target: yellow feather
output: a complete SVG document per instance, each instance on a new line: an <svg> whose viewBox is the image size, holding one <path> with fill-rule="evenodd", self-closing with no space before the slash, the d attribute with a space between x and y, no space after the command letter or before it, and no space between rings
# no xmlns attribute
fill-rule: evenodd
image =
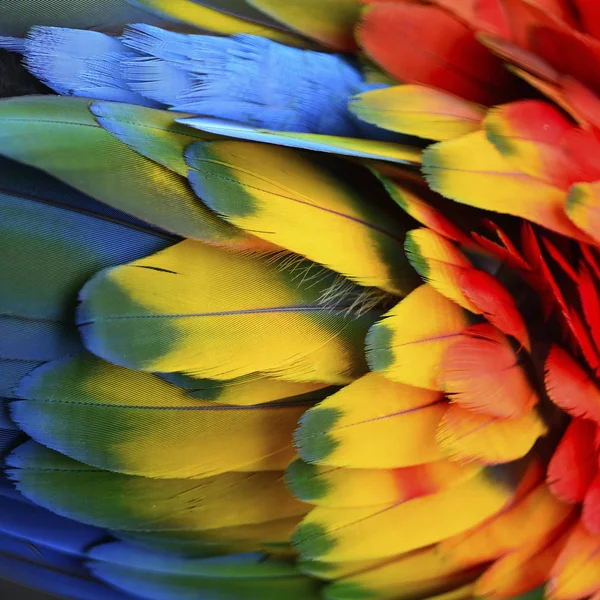
<svg viewBox="0 0 600 600"><path fill-rule="evenodd" d="M294 35L273 28L248 21L201 5L191 0L133 0L133 3L149 11L171 20L180 22L206 30L225 35L244 34L256 35L292 46L307 47L307 41Z"/></svg>
<svg viewBox="0 0 600 600"><path fill-rule="evenodd" d="M454 243L430 229L422 228L407 232L405 247L410 262L425 281L443 295L473 313L481 312L463 293L460 287L460 275L466 270L472 268L472 264Z"/></svg>
<svg viewBox="0 0 600 600"><path fill-rule="evenodd" d="M405 468L391 469L364 469L333 467L321 465L312 465L299 460L292 463L286 472L286 478L291 490L298 498L316 505L336 507L367 506L392 503L435 492L462 483L479 472L481 467L473 465L465 465L446 460L442 460Z"/></svg>
<svg viewBox="0 0 600 600"><path fill-rule="evenodd" d="M480 461L486 464L495 464L509 462L524 457L531 449L539 437L546 435L548 428L536 410L531 411L523 417L504 419L470 411L458 405L451 405L446 412L440 424L437 436L437 444L447 456L460 461Z"/></svg>
<svg viewBox="0 0 600 600"><path fill-rule="evenodd" d="M512 500L514 493L514 483L507 481L495 480L495 476L486 470L463 484L438 493L383 507L339 508L318 507L308 514L294 534L293 543L303 558L315 559L327 562L350 561L391 556L425 547L478 525L495 514ZM500 475L503 479L508 471L503 471Z"/></svg>
<svg viewBox="0 0 600 600"><path fill-rule="evenodd" d="M366 330L380 312L363 308L364 292L346 280L322 268L293 256L268 257L234 254L188 240L150 257L102 272L87 283L81 294L83 300L78 319L87 348L103 358L130 368L162 372L182 372L211 379L226 380L258 372L274 377L300 382L347 383L365 370L362 346Z"/></svg>
<svg viewBox="0 0 600 600"><path fill-rule="evenodd" d="M434 390L442 390L438 380L439 366L446 350L459 336L468 325L467 313L457 305L442 295L429 285L423 285L415 290L392 309L377 323L370 330L366 340L367 346L367 359L371 368L394 381Z"/></svg>
<svg viewBox="0 0 600 600"><path fill-rule="evenodd" d="M344 590L348 593L353 590L359 597L372 598L378 600L399 600L426 596L451 587L459 586L466 581L472 580L476 574L472 571L465 572L459 567L439 554L436 547L434 546L393 558L357 573L340 579L326 588L329 598L343 597Z"/></svg>
<svg viewBox="0 0 600 600"><path fill-rule="evenodd" d="M353 98L349 105L350 110L360 118L383 128L432 140L446 140L461 136L481 128L481 121L485 115L484 107L437 89L418 85L402 85L365 92Z"/></svg>
<svg viewBox="0 0 600 600"><path fill-rule="evenodd" d="M359 468L392 468L420 464L440 459L442 455L434 443L435 433L446 406L440 393L393 382L375 373L369 373L326 399L305 414L295 435L296 444L300 455L306 461L332 466Z"/></svg>
<svg viewBox="0 0 600 600"><path fill-rule="evenodd" d="M389 292L404 295L417 284L418 279L405 258L403 248L405 226L403 222L404 214L385 198L361 194L347 178L326 169L301 151L270 145L236 141L222 141L195 145L188 150L188 164L193 168L188 175L193 188L208 206L229 222L272 243L295 252L336 271L365 286L379 287Z"/></svg>
<svg viewBox="0 0 600 600"><path fill-rule="evenodd" d="M77 460L97 467L119 472L159 478L200 478L234 470L283 470L293 458L292 433L301 415L311 403L273 403L252 407L237 407L188 397L184 390L171 385L153 375L116 366L86 354L58 360L36 369L21 382L18 392L26 399L12 404L12 417L36 440Z"/></svg>
<svg viewBox="0 0 600 600"><path fill-rule="evenodd" d="M280 21L302 34L319 41L326 46L339 51L350 51L355 49L356 45L353 34L353 29L359 18L362 5L358 0L328 0L324 2L320 0L287 0L283 3L279 0L248 0L248 2L267 14Z"/></svg>

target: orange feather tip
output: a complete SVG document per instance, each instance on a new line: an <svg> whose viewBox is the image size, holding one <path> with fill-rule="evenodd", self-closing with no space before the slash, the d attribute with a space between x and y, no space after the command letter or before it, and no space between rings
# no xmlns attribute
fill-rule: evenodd
<svg viewBox="0 0 600 600"><path fill-rule="evenodd" d="M553 402L572 416L590 419L600 423L600 390L595 382L591 377L577 362L571 355L555 344L550 350L545 363L545 384L548 395Z"/></svg>
<svg viewBox="0 0 600 600"><path fill-rule="evenodd" d="M547 426L536 411L531 411L522 418L504 419L474 412L453 403L445 412L437 432L436 441L441 450L452 460L463 462L478 462L491 465L512 462L527 455L539 438L547 433Z"/></svg>
<svg viewBox="0 0 600 600"><path fill-rule="evenodd" d="M350 111L363 120L389 130L431 140L443 140L452 139L479 129L481 122L485 115L485 108L478 104L466 101L459 97L432 87L417 85L403 85L365 92L354 97L349 104Z"/></svg>
<svg viewBox="0 0 600 600"><path fill-rule="evenodd" d="M498 102L509 93L511 76L503 67L502 62L495 56L483 49L468 26L448 12L435 6L412 3L393 3L383 2L368 6L364 11L357 30L359 43L368 55L397 79L404 82L430 85L475 103L490 104Z"/></svg>
<svg viewBox="0 0 600 600"><path fill-rule="evenodd" d="M508 600L536 590L540 599L544 598L541 588L550 578L550 573L554 564L567 542L569 531L561 531L540 542L528 543L523 547L500 558L479 578L475 587L475 594L479 597L491 600Z"/></svg>
<svg viewBox="0 0 600 600"><path fill-rule="evenodd" d="M594 423L586 419L575 418L570 423L555 451L549 464L547 474L547 482L551 490L556 497L567 503L577 503L582 501L597 472L597 459L595 445L595 439L598 429Z"/></svg>
<svg viewBox="0 0 600 600"><path fill-rule="evenodd" d="M473 242L469 236L445 216L442 211L438 210L424 199L412 191L407 186L386 178L375 171L374 172L392 198L405 212L427 228L444 237L463 245L472 246Z"/></svg>
<svg viewBox="0 0 600 600"><path fill-rule="evenodd" d="M600 591L600 535L590 534L580 522L573 529L567 540L566 544L552 568L550 581L547 587L547 595L552 600L582 600Z"/></svg>
<svg viewBox="0 0 600 600"><path fill-rule="evenodd" d="M538 396L521 364L521 360L506 337L492 325L486 323L471 326L462 333L459 340L455 341L446 351L441 363L439 380L442 387L452 402L470 410L502 419L518 419L528 414L539 401Z"/></svg>
<svg viewBox="0 0 600 600"><path fill-rule="evenodd" d="M420 276L425 281L442 294L462 307L474 313L478 312L477 307L467 299L460 289L459 279L464 270L472 268L471 263L455 244L432 230L422 228L407 232L405 240L405 250L409 261Z"/></svg>
<svg viewBox="0 0 600 600"><path fill-rule="evenodd" d="M460 277L459 284L463 293L485 318L502 332L515 338L525 349L530 350L530 341L527 328L512 296L496 278L484 271L476 269L464 270Z"/></svg>
<svg viewBox="0 0 600 600"><path fill-rule="evenodd" d="M539 484L539 478L533 477L534 473L527 473L518 488L511 504L505 510L473 529L442 542L439 546L439 553L458 565L465 566L488 563L535 546L543 546L570 527L575 512L573 508L557 500L549 491L544 483Z"/></svg>

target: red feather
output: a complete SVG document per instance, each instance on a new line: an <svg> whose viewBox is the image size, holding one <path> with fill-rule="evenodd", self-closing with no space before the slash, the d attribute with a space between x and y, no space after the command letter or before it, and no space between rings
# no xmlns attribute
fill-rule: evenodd
<svg viewBox="0 0 600 600"><path fill-rule="evenodd" d="M594 534L600 534L600 474L598 474L590 486L585 496L582 515L582 522L588 531Z"/></svg>
<svg viewBox="0 0 600 600"><path fill-rule="evenodd" d="M574 2L584 32L596 38L600 38L600 3L596 0L575 0Z"/></svg>
<svg viewBox="0 0 600 600"><path fill-rule="evenodd" d="M596 349L600 350L600 300L597 288L591 273L587 266L582 262L580 266L579 279L579 291L583 310L586 321L589 327L592 339L595 345Z"/></svg>
<svg viewBox="0 0 600 600"><path fill-rule="evenodd" d="M475 269L470 269L462 273L459 281L462 292L483 314L489 322L505 334L510 335L520 342L523 347L530 350L530 342L526 326L512 296L496 278L483 271Z"/></svg>
<svg viewBox="0 0 600 600"><path fill-rule="evenodd" d="M600 42L588 36L581 34L570 28L538 27L531 34L529 44L530 49L551 65L555 70L565 75L570 75L595 91L600 91L600 71L596 68L600 61Z"/></svg>
<svg viewBox="0 0 600 600"><path fill-rule="evenodd" d="M545 379L546 389L549 396L554 403L574 417L581 417L600 422L600 390L596 384L578 363L565 350L553 344L546 360L545 367L546 372Z"/></svg>
<svg viewBox="0 0 600 600"><path fill-rule="evenodd" d="M364 11L362 20L358 26L359 43L370 57L400 81L429 85L448 91L468 100L485 104L497 103L508 97L512 76L505 70L501 61L481 47L470 28L447 12L435 6L407 3L392 3L382 2L370 6Z"/></svg>
<svg viewBox="0 0 600 600"><path fill-rule="evenodd" d="M594 440L596 433L596 427L594 423L586 419L574 419L569 425L550 462L547 473L547 482L553 494L563 501L570 503L576 503L582 501L597 472L597 461Z"/></svg>

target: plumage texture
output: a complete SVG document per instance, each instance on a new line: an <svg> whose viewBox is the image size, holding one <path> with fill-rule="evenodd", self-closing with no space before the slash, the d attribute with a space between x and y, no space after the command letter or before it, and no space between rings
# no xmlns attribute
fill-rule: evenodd
<svg viewBox="0 0 600 600"><path fill-rule="evenodd" d="M0 576L42 587L56 595L87 600L298 599L345 600L598 599L597 537L600 532L599 415L595 405L600 374L600 260L595 223L600 144L597 12L588 0L334 0L275 2L268 0L109 0L102 15L85 0L39 7L39 20L23 0L10 0L0 28L0 46L23 55L29 70L61 95L0 100L0 130L0 341ZM0 96L20 87L2 82Z"/></svg>
<svg viewBox="0 0 600 600"><path fill-rule="evenodd" d="M186 153L192 187L211 209L229 222L270 242L298 253L341 273L363 286L378 287L395 294L404 295L416 285L417 279L402 253L404 222L392 218L388 205L373 198L368 201L344 182L337 172L320 168L306 156L294 150L287 150L268 145L257 146L246 142L225 141L191 146ZM354 247L351 254L339 253L338 247ZM303 234L311 229L310 237Z"/></svg>
<svg viewBox="0 0 600 600"><path fill-rule="evenodd" d="M361 342L369 326L380 313L369 307L369 295L334 273L292 255L265 256L233 254L188 240L171 247L170 251L98 275L82 289L77 320L86 346L95 353L123 366L150 371L183 372L214 379L225 379L261 372L293 381L346 383L365 371ZM237 359L233 359L229 349L232 342L238 346ZM271 345L265 345L267 331L272 333ZM126 327L138 334L123 336Z"/></svg>

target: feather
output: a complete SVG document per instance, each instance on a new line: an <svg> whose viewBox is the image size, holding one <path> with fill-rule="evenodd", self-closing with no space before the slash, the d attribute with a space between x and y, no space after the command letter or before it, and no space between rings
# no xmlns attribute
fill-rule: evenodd
<svg viewBox="0 0 600 600"><path fill-rule="evenodd" d="M20 427L41 443L91 465L116 471L153 477L204 477L232 470L276 470L285 468L293 456L292 433L298 418L311 403L293 403L243 408L188 398L183 391L149 374L131 371L101 361L86 353L51 362L33 371L20 382L17 394L22 400L12 402L11 416ZM130 389L137 389L135 403L131 400Z"/></svg>
<svg viewBox="0 0 600 600"><path fill-rule="evenodd" d="M510 90L511 77L503 68L500 60L487 51L483 51L473 32L462 22L434 6L425 6L415 3L378 3L365 9L357 30L359 43L369 56L392 75L401 81L434 86L472 102L485 104L499 102Z"/></svg>
<svg viewBox="0 0 600 600"><path fill-rule="evenodd" d="M163 379L180 387L190 386L191 391L187 393L189 397L237 406L250 406L274 402L302 402L309 403L321 400L339 388L320 383L305 382L301 383L292 382L255 375L222 381L205 379L197 379L176 374L164 374Z"/></svg>
<svg viewBox="0 0 600 600"><path fill-rule="evenodd" d="M0 397L12 399L17 382L31 370L46 361L55 359L83 349L71 320L78 290L89 277L99 269L140 257L168 246L174 239L124 214L103 205L64 185L41 172L2 158L0 162L0 251L3 257L0 267L0 324L2 331L0 346ZM2 407L2 427L15 428L5 410L6 400L0 400Z"/></svg>
<svg viewBox="0 0 600 600"><path fill-rule="evenodd" d="M438 555L453 564L464 568L476 565L483 565L515 552L529 545L542 543L550 536L562 533L573 517L575 510L556 499L545 483L535 484L535 477L531 477L526 486L522 485L512 504L505 510L475 528L442 541L437 548Z"/></svg>
<svg viewBox="0 0 600 600"><path fill-rule="evenodd" d="M564 502L575 503L582 501L597 472L597 460L594 442L597 428L594 422L579 418L574 418L568 426L549 463L547 474L547 482L554 495Z"/></svg>
<svg viewBox="0 0 600 600"><path fill-rule="evenodd" d="M424 228L420 228L407 233L405 243L405 249L408 259L423 280L447 298L453 301L465 309L475 313L477 309L462 293L459 282L463 273L472 268L471 263L455 244L434 231Z"/></svg>
<svg viewBox="0 0 600 600"><path fill-rule="evenodd" d="M200 533L192 530L130 531L120 531L118 536L122 539L155 551L189 557L204 557L236 553L259 552L288 559L294 555L289 545L290 538L299 521L299 517L292 517L283 519L216 529L209 529Z"/></svg>
<svg viewBox="0 0 600 600"><path fill-rule="evenodd" d="M79 0L75 3L70 0L53 0L53 2L35 6L28 0L8 0L2 8L2 21L0 25L0 35L23 36L33 25L53 25L59 27L65 27L87 29L91 28L108 33L120 34L123 28L127 23L143 21L155 24L165 23L160 19L139 8L134 7L126 0L103 0L101 5L94 0Z"/></svg>
<svg viewBox="0 0 600 600"><path fill-rule="evenodd" d="M92 573L100 579L135 595L143 591L143 598L162 600L186 600L198 597L198 593L202 593L202 598L229 599L264 597L275 598L274 593L285 593L295 598L313 598L318 584L301 575L292 564L271 560L267 555L256 553L239 554L230 556L195 559L183 558L141 549L130 544L119 542L113 542L92 548L89 553L92 560L88 565Z"/></svg>
<svg viewBox="0 0 600 600"><path fill-rule="evenodd" d="M530 176L565 190L575 181L575 165L563 146L565 136L575 125L549 103L535 100L524 100L493 108L488 113L483 123L487 138L507 161L514 167Z"/></svg>
<svg viewBox="0 0 600 600"><path fill-rule="evenodd" d="M198 28L224 35L228 35L245 33L260 36L294 46L305 47L307 42L295 35L284 31L243 19L228 13L205 6L192 0L126 0L131 4L170 21L174 21Z"/></svg>
<svg viewBox="0 0 600 600"><path fill-rule="evenodd" d="M187 149L186 156L190 168L189 179L196 193L218 214L233 225L339 272L361 285L381 288L389 292L403 295L413 288L418 280L405 259L402 250L404 225L383 205L377 205L374 198L368 199L357 192L338 175L322 167L298 151L268 145L234 141L224 141L207 144L196 144ZM340 247L348 248L348 252L339 252Z"/></svg>
<svg viewBox="0 0 600 600"><path fill-rule="evenodd" d="M121 71L126 82L130 88L146 97L171 106L175 110L246 123L255 126L277 130L363 137L358 122L347 110L348 98L365 87L362 76L353 63L342 56L292 48L255 36L218 37L198 35L184 35L141 24L131 25L124 33L123 44L139 57L126 61Z"/></svg>
<svg viewBox="0 0 600 600"><path fill-rule="evenodd" d="M591 242L597 244L600 240L598 232L598 198L600 194L600 182L594 182L592 183L578 183L570 187L566 200L565 209L566 214L573 223L582 231L589 235L593 241Z"/></svg>
<svg viewBox="0 0 600 600"><path fill-rule="evenodd" d="M442 591L459 587L466 582L472 581L481 571L464 570L438 556L434 547L406 554L398 558L389 559L381 564L340 579L325 587L324 596L326 600L344 600L348 598L367 598L377 600L404 600L416 597L424 598Z"/></svg>
<svg viewBox="0 0 600 600"><path fill-rule="evenodd" d="M507 338L489 323L474 325L466 329L446 350L441 362L438 380L451 401L464 408L493 417L515 419L525 417L540 400L523 367L519 353L514 351Z"/></svg>
<svg viewBox="0 0 600 600"><path fill-rule="evenodd" d="M596 476L587 489L583 505L582 518L582 522L585 528L591 533L596 534L600 534L600 474L596 473Z"/></svg>
<svg viewBox="0 0 600 600"><path fill-rule="evenodd" d="M448 140L478 130L486 110L481 106L435 88L415 85L402 85L362 93L351 99L349 106L350 111L361 119L382 128L431 140Z"/></svg>
<svg viewBox="0 0 600 600"><path fill-rule="evenodd" d="M578 284L582 307L586 322L589 328L591 337L596 348L600 350L600 299L595 281L589 269L583 261L580 265L579 274L576 280Z"/></svg>
<svg viewBox="0 0 600 600"><path fill-rule="evenodd" d="M513 337L528 351L530 351L530 340L527 327L513 297L497 279L485 271L477 269L469 269L462 272L459 281L459 285L463 295L477 308L476 312L484 315L487 321L504 333Z"/></svg>
<svg viewBox="0 0 600 600"><path fill-rule="evenodd" d="M1 100L0 105L0 148L3 155L44 170L95 199L176 234L199 239L211 243L240 248L260 248L262 242L256 238L250 237L219 219L198 200L184 178L131 150L100 127L88 109L89 100L41 96Z"/></svg>
<svg viewBox="0 0 600 600"><path fill-rule="evenodd" d="M306 502L320 506L340 507L367 506L405 501L410 499L437 492L462 483L479 472L480 467L472 465L464 465L446 460L442 460L408 467L392 469L364 469L333 467L311 464L298 459L290 464L286 472L286 483L295 496Z"/></svg>
<svg viewBox="0 0 600 600"><path fill-rule="evenodd" d="M6 580L39 590L41 592L49 592L58 597L69 598L76 600L131 600L131 596L95 580L90 577L88 573L76 573L65 570L64 565L60 563L46 551L42 557L37 556L35 560L12 555L0 554L0 579Z"/></svg>
<svg viewBox="0 0 600 600"><path fill-rule="evenodd" d="M382 565L390 560L389 558L380 558L376 559L342 562L329 562L317 561L306 559L299 559L297 564L301 572L326 580L326 581L333 580L353 574L368 570L377 566Z"/></svg>
<svg viewBox="0 0 600 600"><path fill-rule="evenodd" d="M299 455L307 462L339 467L366 468L392 468L416 465L441 459L441 455L433 442L438 424L445 407L441 394L436 392L408 386L388 380L376 373L369 373L326 399L302 416L299 427L294 436Z"/></svg>
<svg viewBox="0 0 600 600"><path fill-rule="evenodd" d="M474 207L524 218L562 234L587 243L591 240L588 235L573 225L564 212L565 195L563 191L525 174L514 168L486 138L484 132L475 132L454 140L439 143L429 147L423 154L423 170L430 186L433 190L454 200Z"/></svg>
<svg viewBox="0 0 600 600"><path fill-rule="evenodd" d="M298 527L292 539L294 546L303 558L315 559L329 562L348 561L389 556L422 548L471 528L491 517L509 503L515 493L515 466L487 469L462 484L437 493L395 504L373 507L341 508L316 507Z"/></svg>
<svg viewBox="0 0 600 600"><path fill-rule="evenodd" d="M369 294L337 275L292 255L259 256L234 254L186 239L166 251L119 268L105 271L90 280L82 290L78 321L85 345L99 356L126 367L158 372L184 372L202 377L223 380L259 372L274 377L300 382L347 383L365 371L362 345L366 330L380 314Z"/></svg>
<svg viewBox="0 0 600 600"><path fill-rule="evenodd" d="M599 6L592 0L577 0L576 5L583 31L595 38L600 38L600 17Z"/></svg>
<svg viewBox="0 0 600 600"><path fill-rule="evenodd" d="M104 530L59 516L41 507L28 502L24 502L0 496L0 533L2 537L11 536L26 541L35 545L41 544L44 548L50 548L57 552L78 556L83 556L89 546L105 540L108 533Z"/></svg>
<svg viewBox="0 0 600 600"><path fill-rule="evenodd" d="M590 375L564 350L557 345L553 345L548 354L545 365L545 382L548 395L555 404L575 417L584 417L600 423L600 390Z"/></svg>
<svg viewBox="0 0 600 600"><path fill-rule="evenodd" d="M8 473L24 497L65 517L84 523L80 528L94 530L90 525L112 529L121 537L142 536L159 538L165 536L176 542L194 541L200 546L204 545L204 553L211 552L219 543L227 552L234 541L257 545L270 539L263 529L288 520L292 528L310 508L296 499L286 490L281 472L230 472L201 479L158 479L128 475L94 468L59 454L30 440L17 448L7 457Z"/></svg>
<svg viewBox="0 0 600 600"><path fill-rule="evenodd" d="M600 90L600 77L592 65L597 64L600 58L600 41L588 36L582 35L574 30L567 27L537 27L530 36L529 44L532 51L539 56L558 72L569 75L595 91Z"/></svg>
<svg viewBox="0 0 600 600"><path fill-rule="evenodd" d="M451 590L446 592L441 593L434 596L429 596L426 600L469 600L474 597L475 583L469 583L462 586Z"/></svg>
<svg viewBox="0 0 600 600"><path fill-rule="evenodd" d="M574 528L556 562L551 572L551 579L547 587L547 594L554 600L578 600L592 595L600 590L600 582L597 575L600 569L600 536L588 533L582 525L578 524Z"/></svg>
<svg viewBox="0 0 600 600"><path fill-rule="evenodd" d="M0 199L3 217L0 221L0 246L3 259L0 269L0 313L5 316L3 333L20 337L19 344L24 350L14 358L41 360L56 358L77 349L79 345L69 323L79 289L92 274L105 267L139 258L170 245L175 239L90 199L42 173L0 158ZM37 342L30 341L33 335L37 335ZM44 289L44 294L38 294L40 287Z"/></svg>
<svg viewBox="0 0 600 600"><path fill-rule="evenodd" d="M371 369L396 382L437 390L441 390L438 380L440 362L446 350L467 326L468 322L465 311L442 295L429 285L423 285L418 288L383 316L383 319L371 327L366 339L367 359Z"/></svg>
<svg viewBox="0 0 600 600"><path fill-rule="evenodd" d="M484 414L475 413L458 405L451 405L445 412L439 427L436 441L441 450L453 460L469 462L476 461L486 464L497 464L513 461L525 456L532 448L537 440L548 432L547 426L536 411L531 411L521 418L502 419Z"/></svg>
<svg viewBox="0 0 600 600"><path fill-rule="evenodd" d="M359 17L361 5L359 0L336 0L323 2L319 0L289 0L284 4L274 0L248 0L250 4L301 34L316 40L325 46L334 50L348 52L356 49L356 44L353 33L354 26Z"/></svg>
<svg viewBox="0 0 600 600"><path fill-rule="evenodd" d="M96 98L155 107L157 103L135 92L127 82L121 66L136 55L124 46L118 38L95 31L80 30L55 27L35 26L28 33L23 45L24 64L31 73L52 90L61 95L89 98ZM0 47L5 46L4 38L0 38ZM9 38L8 44L13 45Z"/></svg>
<svg viewBox="0 0 600 600"><path fill-rule="evenodd" d="M393 142L311 133L298 133L258 128L247 125L212 118L198 117L177 118L177 122L201 131L251 141L255 141L282 146L362 158L377 159L398 163L420 164L421 150L417 147Z"/></svg>
<svg viewBox="0 0 600 600"><path fill-rule="evenodd" d="M98 100L90 103L89 109L98 124L120 141L147 158L164 166L183 177L187 177L188 171L184 155L185 148L191 143L219 139L215 135L198 132L177 123L175 119L187 116L183 113L154 109L135 105Z"/></svg>
<svg viewBox="0 0 600 600"><path fill-rule="evenodd" d="M500 558L478 579L475 589L476 596L495 600L510 599L525 593L534 591L549 580L552 567L563 549L570 533L568 529L551 536L542 543L529 543L519 549Z"/></svg>
<svg viewBox="0 0 600 600"><path fill-rule="evenodd" d="M420 223L436 233L451 240L467 246L473 243L469 236L447 217L442 210L431 204L421 196L421 189L418 194L412 192L410 186L410 180L406 186L402 181L394 180L395 172L389 172L390 180L384 176L385 168L381 164L371 169L381 182L394 201L408 214ZM427 197L424 192L423 196Z"/></svg>
<svg viewBox="0 0 600 600"><path fill-rule="evenodd" d="M125 592L150 600L193 600L200 596L203 600L274 600L285 598L292 600L318 600L319 583L315 580L301 575L292 575L266 578L212 577L196 572L184 573L168 573L130 565L95 561L90 566L90 570L101 580ZM232 562L237 558L227 558Z"/></svg>

